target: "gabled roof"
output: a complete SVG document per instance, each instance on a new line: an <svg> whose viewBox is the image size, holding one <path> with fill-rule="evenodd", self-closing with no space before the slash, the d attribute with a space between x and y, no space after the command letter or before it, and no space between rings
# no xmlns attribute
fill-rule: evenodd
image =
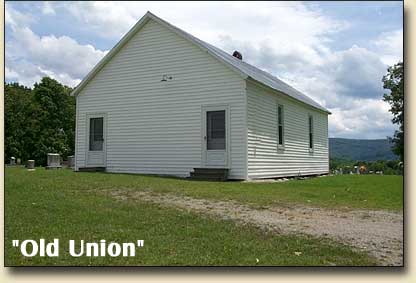
<svg viewBox="0 0 416 283"><path fill-rule="evenodd" d="M99 71L147 22L150 18L184 38L190 41L202 49L206 51L218 60L240 75L245 79L250 78L262 84L280 92L292 98L325 112L330 113L328 110L312 99L274 76L233 56L218 48L197 38L186 32L178 28L149 12L147 12L135 25L101 60L87 75L75 89L72 93L72 95L77 95L85 86Z"/></svg>

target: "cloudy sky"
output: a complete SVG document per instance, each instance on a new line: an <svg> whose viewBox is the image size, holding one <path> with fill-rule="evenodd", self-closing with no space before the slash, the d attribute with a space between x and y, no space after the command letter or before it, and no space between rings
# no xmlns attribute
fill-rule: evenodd
<svg viewBox="0 0 416 283"><path fill-rule="evenodd" d="M360 138L384 138L392 135L396 127L391 124L388 104L382 102L383 89L381 80L388 66L403 60L403 23L401 2L312 2L219 2L209 3L185 2L6 2L6 81L16 81L30 87L46 74L67 85L76 86L93 67L148 10L190 33L228 52L239 49L246 61L273 74L318 101L333 113L329 118L329 137Z"/></svg>

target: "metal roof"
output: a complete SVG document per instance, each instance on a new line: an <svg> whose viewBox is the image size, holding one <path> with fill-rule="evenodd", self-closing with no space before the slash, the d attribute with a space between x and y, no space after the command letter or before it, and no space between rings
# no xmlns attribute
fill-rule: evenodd
<svg viewBox="0 0 416 283"><path fill-rule="evenodd" d="M295 89L276 77L256 67L247 63L208 43L203 41L171 24L149 12L147 12L139 21L120 41L97 65L76 88L73 92L75 96L85 85L101 68L105 63L111 59L114 55L141 27L145 25L148 19L152 19L192 42L209 53L220 61L226 64L246 78L250 78L260 83L300 101L324 112L330 113L330 111L306 95Z"/></svg>
<svg viewBox="0 0 416 283"><path fill-rule="evenodd" d="M263 84L269 87L285 94L295 99L305 103L326 112L330 113L330 111L306 95L302 93L276 77L252 65L247 63L208 43L203 41L192 35L178 28L167 22L148 12L148 13L154 17L158 20L168 25L172 28L176 30L184 36L190 39L197 44L201 45L205 49L209 50L211 54L227 64L231 65L254 80Z"/></svg>

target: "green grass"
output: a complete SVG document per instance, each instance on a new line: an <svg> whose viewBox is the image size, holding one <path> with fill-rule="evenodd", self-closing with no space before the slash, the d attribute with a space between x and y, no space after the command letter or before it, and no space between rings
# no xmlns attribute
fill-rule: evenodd
<svg viewBox="0 0 416 283"><path fill-rule="evenodd" d="M29 172L44 181L52 177L52 183L57 186L62 185L70 186L74 190L103 189L127 189L152 191L162 193L171 193L206 199L231 200L255 206L300 204L314 206L342 209L382 209L396 211L403 210L403 177L390 175L379 176L375 175L346 175L332 176L302 180L295 180L279 183L216 182L194 181L162 177L124 174L92 173L75 173L69 170L47 171L38 168L35 172ZM28 174L18 168L7 168L6 175L15 176L25 178Z"/></svg>
<svg viewBox="0 0 416 283"><path fill-rule="evenodd" d="M243 200L249 197L248 188L260 189L259 184L217 183L191 182L173 179L127 175L74 173L69 170L48 171L38 168L33 173L21 168L6 168L5 197L5 235L6 265L251 265L294 265L298 266L311 265L373 265L377 263L365 254L352 251L349 247L324 239L319 239L303 236L284 236L270 234L250 226L240 226L230 221L215 219L175 209L170 209L153 204L129 200L117 201L106 195L98 194L91 190L128 187L132 188L162 191L172 191L192 195L191 191L202 188L203 193L195 196L218 198L219 194L215 185L225 186L227 196L233 196L234 187L243 189L247 184ZM100 241L133 242L139 239L145 240L144 248L139 249L135 258L123 257L72 258L67 251L67 244L70 239L90 241ZM12 239L41 239L50 240L57 237L60 241L60 256L56 258L40 257L25 258L11 245ZM302 252L299 256L294 252Z"/></svg>

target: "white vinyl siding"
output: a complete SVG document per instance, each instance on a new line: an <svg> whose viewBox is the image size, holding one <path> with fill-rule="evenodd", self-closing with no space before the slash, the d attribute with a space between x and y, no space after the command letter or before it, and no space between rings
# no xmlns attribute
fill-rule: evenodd
<svg viewBox="0 0 416 283"><path fill-rule="evenodd" d="M187 176L194 167L201 167L201 144L202 140L201 125L201 114L203 105L229 104L230 114L230 178L246 179L247 146L246 141L246 113L245 82L241 77L204 51L153 20L150 21L105 65L77 96L77 121L76 164L77 168L85 166L86 136L86 118L88 113L102 112L107 114L106 151L106 167L109 172L160 174ZM173 76L171 80L161 82L163 75Z"/></svg>
<svg viewBox="0 0 416 283"><path fill-rule="evenodd" d="M328 115L304 104L293 100L275 91L248 80L246 90L247 88L248 160L248 175L249 179L319 174L328 174ZM278 147L278 122L276 118L279 104L283 106L284 120L284 147ZM314 148L313 152L309 152L309 136L308 119L309 115L313 115Z"/></svg>

